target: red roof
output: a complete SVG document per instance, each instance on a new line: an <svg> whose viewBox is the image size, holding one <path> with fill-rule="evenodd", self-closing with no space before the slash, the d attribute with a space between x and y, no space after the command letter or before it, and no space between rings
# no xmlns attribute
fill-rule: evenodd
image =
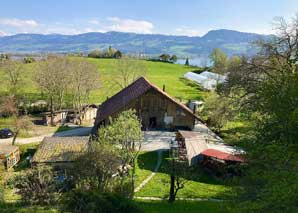
<svg viewBox="0 0 298 213"><path fill-rule="evenodd" d="M181 103L178 102L171 97L166 93L151 83L146 79L143 77L141 77L128 86L110 98L103 103L98 111L97 117L95 122L98 124L98 123L107 118L113 114L124 108L132 101L151 89L153 89L163 95L171 101L179 106L187 112L194 116L195 117L200 120L190 109Z"/></svg>
<svg viewBox="0 0 298 213"><path fill-rule="evenodd" d="M223 152L218 150L212 149L207 149L204 151L200 153L205 156L212 157L223 160L228 161L233 161L244 162L243 158L241 156Z"/></svg>

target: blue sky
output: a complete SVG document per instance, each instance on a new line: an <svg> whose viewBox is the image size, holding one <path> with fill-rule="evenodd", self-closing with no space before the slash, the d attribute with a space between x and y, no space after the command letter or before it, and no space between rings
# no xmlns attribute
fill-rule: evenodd
<svg viewBox="0 0 298 213"><path fill-rule="evenodd" d="M115 31L145 33L153 33L177 35L200 36L213 29L231 29L248 32L265 33L272 33L272 22L274 17L281 16L288 18L293 17L298 10L298 0L146 0L78 0L9 0L1 2L0 8L0 35L9 35L19 33L40 33L47 34L51 33L72 34L76 34L88 32L98 32Z"/></svg>

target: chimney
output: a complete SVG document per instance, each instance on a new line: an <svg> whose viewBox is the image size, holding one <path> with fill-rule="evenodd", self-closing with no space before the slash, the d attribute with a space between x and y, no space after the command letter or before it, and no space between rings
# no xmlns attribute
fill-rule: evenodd
<svg viewBox="0 0 298 213"><path fill-rule="evenodd" d="M162 91L163 90L165 93L165 85L164 83Z"/></svg>

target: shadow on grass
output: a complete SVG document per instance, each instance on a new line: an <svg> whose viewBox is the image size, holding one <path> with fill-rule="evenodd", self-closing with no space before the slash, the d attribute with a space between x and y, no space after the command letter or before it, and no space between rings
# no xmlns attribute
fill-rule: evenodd
<svg viewBox="0 0 298 213"><path fill-rule="evenodd" d="M212 213L221 212L221 206L222 204L218 202L202 201L195 201L197 202L191 201L175 201L174 203L170 203L166 201L144 201L136 200L137 205L145 212L156 212L171 213L175 213L190 212L188 213L197 212Z"/></svg>
<svg viewBox="0 0 298 213"><path fill-rule="evenodd" d="M30 164L28 160L27 161L27 157L33 157L33 156L36 151L38 147L38 144L28 144L24 145L21 145L20 148L21 153L20 160L16 166L14 167L14 171L20 171L25 169L30 168Z"/></svg>
<svg viewBox="0 0 298 213"><path fill-rule="evenodd" d="M203 183L216 185L220 185L224 182L220 180L209 174L201 168L198 166L188 166L188 162L175 162L175 166L176 170L177 168L182 172L179 172L181 177L188 180L197 181ZM154 158L154 154L158 154L156 153L158 152L155 151L151 152L146 152L139 155L138 160L138 165L140 169L142 169L149 170L153 172L156 164L156 158ZM162 154L162 162L158 172L170 175L172 172L172 162L170 158L169 157L169 151L163 151Z"/></svg>

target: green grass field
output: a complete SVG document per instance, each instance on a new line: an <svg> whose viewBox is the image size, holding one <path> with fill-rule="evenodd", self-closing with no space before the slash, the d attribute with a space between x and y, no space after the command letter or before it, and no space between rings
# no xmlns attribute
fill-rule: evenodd
<svg viewBox="0 0 298 213"><path fill-rule="evenodd" d="M186 102L189 99L200 99L203 93L199 91L198 86L182 78L186 72L193 70L195 68L187 67L182 65L158 62L144 61L144 65L147 71L146 75L145 77L160 88L164 85L166 86L166 92L177 99L181 99ZM100 74L101 78L100 88L92 92L90 96L90 103L100 103L106 99L108 95L109 98L121 89L118 87L114 87L112 81L119 71L117 69L117 63L116 59L99 59L85 58L90 62L96 65ZM24 71L24 82L23 84L22 93L26 95L29 100L35 100L42 99L41 93L38 88L34 80L35 72L37 67L37 63L30 64L26 64ZM7 92L7 86L4 84L0 84L0 94ZM3 76L3 71L0 71L0 77Z"/></svg>
<svg viewBox="0 0 298 213"><path fill-rule="evenodd" d="M224 199L225 195L231 190L229 186L224 185L223 181L217 180L212 176L207 174L198 167L191 176L192 178L187 181L184 188L179 191L177 195L178 198L215 198ZM138 192L137 191L136 196L141 197L152 197L165 198L169 196L170 178L169 173L170 165L168 156L168 152L163 152L163 160L160 168L156 175ZM148 176L152 173L148 172L152 167L150 162L150 165L145 164L143 165L138 165L137 176L146 175ZM148 155L147 153L143 153L138 157L142 159L142 155ZM145 169L146 173L142 171ZM145 179L145 177L140 179Z"/></svg>

